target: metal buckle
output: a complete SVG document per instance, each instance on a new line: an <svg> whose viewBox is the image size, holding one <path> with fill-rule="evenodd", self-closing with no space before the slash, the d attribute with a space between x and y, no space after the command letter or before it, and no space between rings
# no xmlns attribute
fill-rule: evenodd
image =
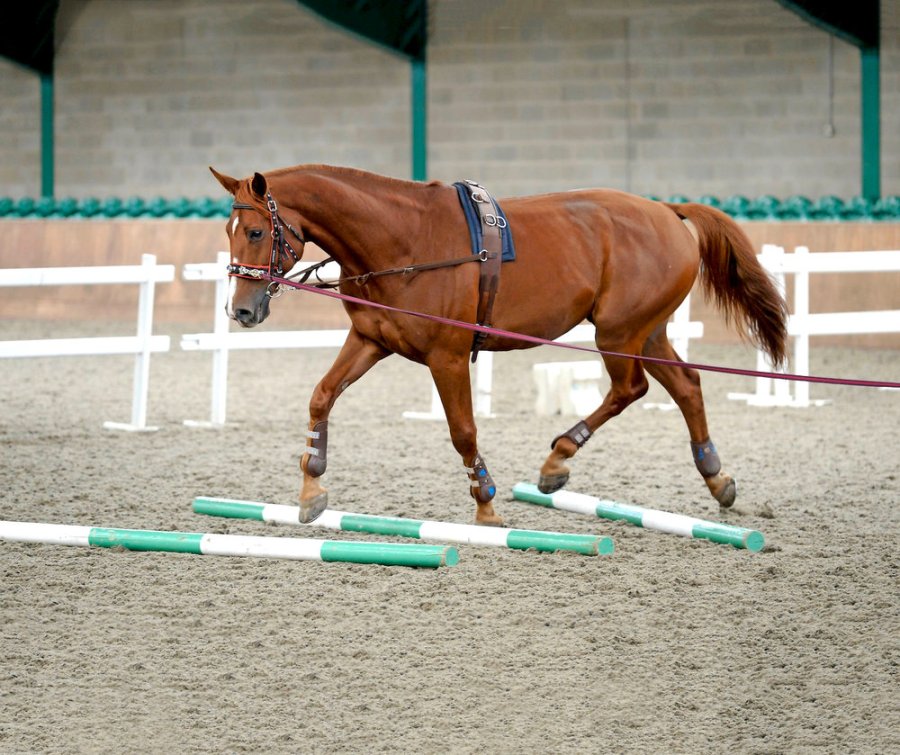
<svg viewBox="0 0 900 755"><path fill-rule="evenodd" d="M504 230L508 225L506 219L501 216L495 215L491 213L485 213L484 218L484 225L491 227L497 227Z"/></svg>
<svg viewBox="0 0 900 755"><path fill-rule="evenodd" d="M266 291L266 296L272 299L277 298L282 295L283 291L282 287L277 283L273 281L268 284Z"/></svg>

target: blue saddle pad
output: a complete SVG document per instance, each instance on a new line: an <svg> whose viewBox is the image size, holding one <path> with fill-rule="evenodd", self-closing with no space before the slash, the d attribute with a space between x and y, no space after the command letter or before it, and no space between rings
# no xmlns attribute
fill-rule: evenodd
<svg viewBox="0 0 900 755"><path fill-rule="evenodd" d="M483 234L479 213L471 196L469 186L461 181L453 184L457 191L459 200L465 215L470 234L470 238L473 254L478 254L482 250ZM515 260L515 249L510 226L507 221L506 227L501 229L502 251L501 261L506 262ZM497 202L497 211L499 216L506 220L506 216Z"/></svg>

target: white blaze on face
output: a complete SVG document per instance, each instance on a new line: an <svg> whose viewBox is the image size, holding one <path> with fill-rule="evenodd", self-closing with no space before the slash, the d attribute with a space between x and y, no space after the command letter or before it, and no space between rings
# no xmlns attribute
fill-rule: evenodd
<svg viewBox="0 0 900 755"><path fill-rule="evenodd" d="M230 277L228 293L226 303L226 312L230 318L234 313L233 299L236 291L237 279L234 277ZM235 214L230 231L232 239L235 237L239 223L239 216ZM237 257L232 257L232 264L238 264L238 260Z"/></svg>
<svg viewBox="0 0 900 755"><path fill-rule="evenodd" d="M236 290L237 278L232 275L229 279L229 285L226 303L226 313L229 317L233 317L234 309L233 300ZM238 260L237 257L232 257L232 264L238 264Z"/></svg>

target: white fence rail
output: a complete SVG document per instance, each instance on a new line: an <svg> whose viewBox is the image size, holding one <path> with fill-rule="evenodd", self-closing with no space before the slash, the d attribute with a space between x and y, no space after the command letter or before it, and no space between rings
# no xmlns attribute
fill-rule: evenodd
<svg viewBox="0 0 900 755"><path fill-rule="evenodd" d="M765 244L759 258L764 267L772 274L782 293L786 291L785 274L794 274L794 311L788 318L788 334L794 337L793 363L790 371L800 375L809 375L810 336L885 333L900 333L900 310L809 313L809 275L815 273L900 272L900 251L833 252L811 253L806 246L796 247L793 254L786 254L782 247ZM807 407L812 404L821 405L824 401L809 401L809 383L801 381L789 381L757 377L755 393L728 393L729 399L742 400L754 406L778 406ZM772 371L772 366L764 354L757 352L757 370Z"/></svg>
<svg viewBox="0 0 900 755"><path fill-rule="evenodd" d="M227 412L228 355L231 350L287 348L304 348L341 347L349 330L342 329L286 331L229 332L229 319L225 310L228 295L229 281L226 268L229 263L229 253L219 251L216 262L184 265L183 280L216 282L213 332L182 334L180 348L186 351L213 351L213 364L210 415L210 420L185 420L185 425L199 427L217 427L225 424ZM337 276L339 269L336 264L333 268L329 265L323 269L322 279L327 280Z"/></svg>
<svg viewBox="0 0 900 755"><path fill-rule="evenodd" d="M348 332L344 329L229 333L229 319L225 312L229 284L226 268L229 262L228 252L219 252L216 262L184 265L183 280L214 282L216 286L213 332L184 334L179 345L186 351L213 351L213 366L210 413L210 420L185 420L186 425L198 427L216 427L225 424L227 413L227 376L229 351L245 349L341 347ZM473 400L475 416L492 417L492 383L493 353L481 352L473 370ZM703 323L689 321L690 297L686 297L668 325L667 332L682 358L686 358L689 339L703 337ZM432 385L431 404L427 411L406 411L403 416L407 418L441 420L446 417L436 388ZM557 340L565 343L594 342L594 330L592 325L579 325ZM324 267L321 280L329 280L338 277L339 268ZM674 408L674 404L652 405L661 408Z"/></svg>
<svg viewBox="0 0 900 755"><path fill-rule="evenodd" d="M683 360L687 360L689 340L702 338L704 331L704 324L699 321L690 321L690 293L674 313L671 320L667 325L666 333L679 357ZM574 328L566 334L555 341L565 343L594 342L594 326L587 324L582 324ZM662 403L652 402L645 402L641 404L647 409L658 409L666 411L677 408L674 402L670 400Z"/></svg>
<svg viewBox="0 0 900 755"><path fill-rule="evenodd" d="M28 268L0 270L0 287L123 284L140 285L136 335L131 337L96 337L0 341L0 358L131 354L135 357L131 423L104 422L106 428L132 430L155 430L146 425L150 355L170 350L170 338L152 333L155 283L174 281L174 265L157 265L155 255L145 253L139 266ZM796 247L794 254L785 254L783 248L765 245L759 258L785 292L785 274L794 274L794 312L789 316L788 331L794 338L793 373L809 375L809 337L820 335L884 333L900 333L900 310L816 313L809 313L809 275L815 273L900 272L900 251L810 253L806 247ZM339 348L348 334L345 329L231 333L225 309L229 285L227 273L228 253L219 252L216 262L184 265L184 280L216 282L213 332L182 335L180 346L185 351L213 351L213 369L210 420L184 422L189 425L222 426L226 420L228 355L231 350L285 348ZM809 383L757 378L754 394L729 394L729 398L745 400L752 405L810 406ZM675 313L666 331L680 357L687 358L689 340L703 337L703 323L690 321L690 296ZM473 371L475 415L491 416L493 353L483 351ZM593 342L593 326L581 324L557 340L564 343ZM415 418L444 419L444 412L434 387L429 412L404 412L404 416ZM772 369L761 352L757 355L757 368L764 372ZM323 278L336 277L340 269L325 267ZM673 408L672 404L647 406Z"/></svg>
<svg viewBox="0 0 900 755"><path fill-rule="evenodd" d="M140 266L25 268L0 270L0 287L117 284L139 284L140 288L137 317L137 334L132 337L96 337L0 341L0 358L13 358L88 355L135 354L131 423L104 422L106 428L136 431L157 429L146 425L150 359L151 353L168 351L171 346L169 336L153 336L152 329L155 283L174 281L174 265L157 265L155 254L144 254Z"/></svg>
<svg viewBox="0 0 900 755"><path fill-rule="evenodd" d="M216 262L184 265L183 280L215 282L216 286L213 332L184 334L179 345L186 351L213 351L213 367L210 414L210 420L186 420L185 425L197 427L217 427L225 424L227 413L227 376L229 351L249 349L338 348L344 343L349 330L341 329L254 332L229 332L229 319L225 311L229 283L226 268L229 262L228 252L219 252ZM490 416L490 361L491 354L483 354L476 368L475 406L478 416ZM404 412L405 417L437 419L445 417L435 390L431 410L427 412ZM339 277L339 267L335 264L324 266L317 280L330 280ZM293 269L303 269L304 264Z"/></svg>

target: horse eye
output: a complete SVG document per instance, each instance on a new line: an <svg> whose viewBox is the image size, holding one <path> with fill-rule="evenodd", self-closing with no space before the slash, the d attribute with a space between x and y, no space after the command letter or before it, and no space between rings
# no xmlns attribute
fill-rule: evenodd
<svg viewBox="0 0 900 755"><path fill-rule="evenodd" d="M264 234L262 230L255 229L248 232L248 238L253 242L262 240Z"/></svg>

